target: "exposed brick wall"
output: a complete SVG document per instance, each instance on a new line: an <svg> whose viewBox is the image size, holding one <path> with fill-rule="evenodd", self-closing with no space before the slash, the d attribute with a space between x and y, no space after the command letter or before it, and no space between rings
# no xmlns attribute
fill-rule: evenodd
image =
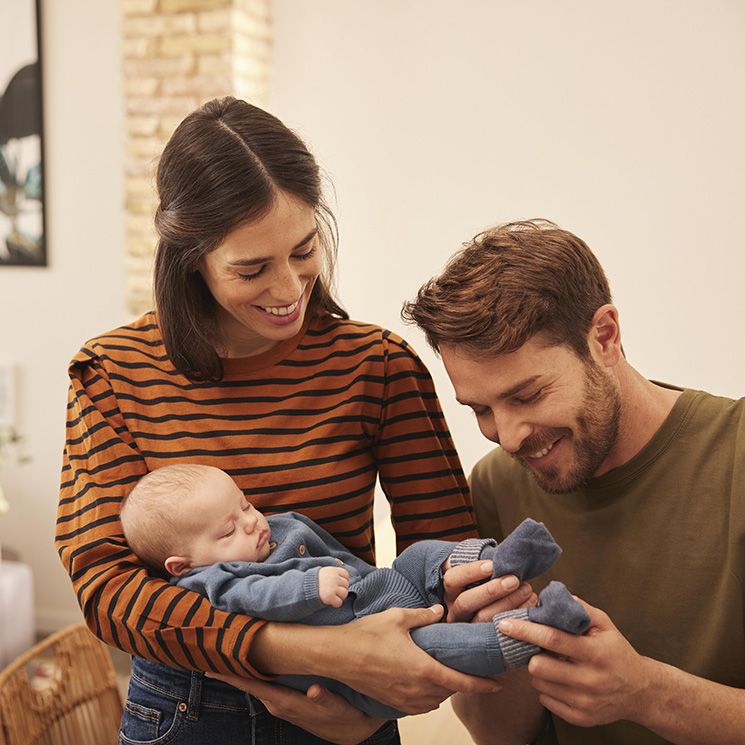
<svg viewBox="0 0 745 745"><path fill-rule="evenodd" d="M121 0L122 20L122 48L124 69L126 222L125 229L127 300L128 309L135 315L152 308L151 276L155 238L152 224L155 205L154 170L157 158L171 133L184 116L210 98L231 94L265 107L269 87L272 37L271 0Z"/></svg>

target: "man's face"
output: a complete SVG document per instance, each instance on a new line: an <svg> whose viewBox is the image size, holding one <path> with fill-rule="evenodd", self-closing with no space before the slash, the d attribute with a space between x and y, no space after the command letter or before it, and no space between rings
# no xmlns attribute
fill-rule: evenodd
<svg viewBox="0 0 745 745"><path fill-rule="evenodd" d="M469 357L454 346L441 347L441 356L459 402L474 410L482 434L505 449L533 474L538 484L547 492L563 493L579 488L589 477L598 476L614 467L613 452L617 437L621 410L620 397L615 380L609 372L592 360L582 360L567 346L548 346L538 334L515 352L482 359Z"/></svg>

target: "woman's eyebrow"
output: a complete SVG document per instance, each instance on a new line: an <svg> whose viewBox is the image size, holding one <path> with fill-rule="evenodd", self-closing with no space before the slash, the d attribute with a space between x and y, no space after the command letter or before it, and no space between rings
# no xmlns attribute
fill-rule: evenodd
<svg viewBox="0 0 745 745"><path fill-rule="evenodd" d="M233 266L251 266L266 263L271 259L268 257L256 257L254 258L237 260L228 262L228 265ZM318 233L318 230L317 228L312 231L290 250L294 251L302 247L312 240Z"/></svg>

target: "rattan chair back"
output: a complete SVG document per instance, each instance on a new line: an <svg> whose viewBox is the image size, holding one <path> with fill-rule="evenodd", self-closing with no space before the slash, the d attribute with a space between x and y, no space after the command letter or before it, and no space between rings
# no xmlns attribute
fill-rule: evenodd
<svg viewBox="0 0 745 745"><path fill-rule="evenodd" d="M75 624L50 636L22 655L0 672L0 745L115 745L121 720L122 703L111 658L104 643L99 640L82 624Z"/></svg>

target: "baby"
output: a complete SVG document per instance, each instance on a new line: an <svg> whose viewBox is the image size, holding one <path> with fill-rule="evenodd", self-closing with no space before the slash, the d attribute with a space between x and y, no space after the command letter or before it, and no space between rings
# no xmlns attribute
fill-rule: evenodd
<svg viewBox="0 0 745 745"><path fill-rule="evenodd" d="M433 540L420 541L403 551L390 568L377 568L364 562L306 516L292 512L266 517L257 511L226 472L210 466L179 464L160 468L144 476L123 501L120 520L130 548L148 565L171 575L173 584L204 594L217 609L272 621L299 622L314 625L338 625L393 607L426 607L443 602L442 573L452 566L478 560L492 560L494 567L493 578L513 573L522 581L538 576L552 566L562 551L542 523L526 520L498 546L493 539L471 539L456 543ZM490 677L505 672L505 666L523 666L539 648L503 635L497 626L504 617L517 617L580 634L590 625L587 613L560 582L551 582L539 596L539 606L500 613L487 623L440 623L410 630L413 641L436 660L465 673ZM281 675L276 681L303 691L319 682L371 716L392 720L405 715L334 680L309 676Z"/></svg>

